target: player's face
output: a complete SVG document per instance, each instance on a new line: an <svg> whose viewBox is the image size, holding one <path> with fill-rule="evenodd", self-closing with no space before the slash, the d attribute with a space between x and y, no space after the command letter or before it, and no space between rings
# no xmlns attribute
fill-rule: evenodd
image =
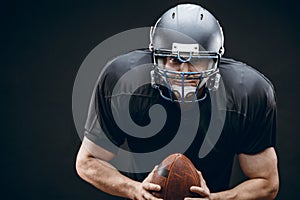
<svg viewBox="0 0 300 200"><path fill-rule="evenodd" d="M198 59L200 58L193 58L187 62L183 62L181 61L176 57L166 57L164 60L164 65L166 70L174 71L179 72L202 72L206 70L211 68L214 62L212 59L204 58ZM185 86L192 86L196 87L198 83L198 80L185 80L184 82ZM180 85L182 84L181 79L181 77L178 77L178 81L173 79L174 80L168 80L173 84ZM191 78L195 75L184 75Z"/></svg>

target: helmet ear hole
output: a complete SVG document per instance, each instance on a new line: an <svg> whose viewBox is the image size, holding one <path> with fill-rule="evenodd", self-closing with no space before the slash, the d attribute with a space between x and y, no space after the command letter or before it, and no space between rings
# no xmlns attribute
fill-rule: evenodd
<svg viewBox="0 0 300 200"><path fill-rule="evenodd" d="M225 51L224 47L221 47L219 51L219 54L222 56L223 55Z"/></svg>
<svg viewBox="0 0 300 200"><path fill-rule="evenodd" d="M172 19L176 18L175 17L175 12L173 12L172 15Z"/></svg>

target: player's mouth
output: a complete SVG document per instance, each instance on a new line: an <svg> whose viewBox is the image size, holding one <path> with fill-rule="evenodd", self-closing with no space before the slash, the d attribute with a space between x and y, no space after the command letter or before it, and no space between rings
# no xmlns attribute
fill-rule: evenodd
<svg viewBox="0 0 300 200"><path fill-rule="evenodd" d="M199 80L184 80L184 86L188 86L197 87L198 81ZM174 80L170 80L171 85L183 86L182 85L182 81L179 79L172 79Z"/></svg>

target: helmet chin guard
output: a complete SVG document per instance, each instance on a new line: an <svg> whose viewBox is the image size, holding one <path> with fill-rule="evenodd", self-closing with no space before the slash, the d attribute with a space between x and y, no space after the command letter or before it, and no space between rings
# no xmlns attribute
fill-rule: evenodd
<svg viewBox="0 0 300 200"><path fill-rule="evenodd" d="M181 4L167 11L162 16L150 30L150 43L149 47L153 54L153 59L154 67L151 73L152 86L158 89L163 98L172 101L184 103L185 102L195 102L204 100L207 93L200 94L200 89L206 86L208 89L217 90L220 78L218 67L220 58L224 52L223 42L224 38L222 30L218 22L211 13L204 9L200 6L191 4Z"/></svg>

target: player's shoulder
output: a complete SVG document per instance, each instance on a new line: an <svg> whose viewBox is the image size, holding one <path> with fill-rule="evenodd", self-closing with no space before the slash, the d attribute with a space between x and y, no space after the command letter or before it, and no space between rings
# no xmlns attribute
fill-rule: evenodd
<svg viewBox="0 0 300 200"><path fill-rule="evenodd" d="M247 64L233 59L227 58L222 58L220 64L220 72L224 81L225 81L225 84L229 85L233 88L237 87L241 89L250 90L256 90L262 88L269 88L269 87L273 88L273 86L270 80L264 75L256 69L251 66Z"/></svg>
<svg viewBox="0 0 300 200"><path fill-rule="evenodd" d="M152 68L152 55L150 51L146 49L138 49L140 50L135 50L121 55L116 57L106 64L103 71L99 76L97 84L98 85L105 90L106 96L109 96L112 92L114 90L120 91L123 94L130 94L135 87L140 84L148 81L150 84L150 72Z"/></svg>
<svg viewBox="0 0 300 200"><path fill-rule="evenodd" d="M234 99L241 102L246 100L255 103L259 102L263 103L264 101L269 104L275 102L274 89L273 85L269 79L259 71L245 63L233 59L227 58L222 58L219 66L221 75L227 92Z"/></svg>
<svg viewBox="0 0 300 200"><path fill-rule="evenodd" d="M137 49L139 50L134 50L116 57L114 59L107 63L106 68L107 70L111 71L115 71L116 69L122 71L127 71L141 65L149 63L152 63L152 56L151 52L147 49Z"/></svg>
<svg viewBox="0 0 300 200"><path fill-rule="evenodd" d="M146 64L152 63L152 56L151 52L147 49L137 49L139 50L134 50L123 54L118 56L107 62L102 71L99 78L98 77L98 82L100 82L105 78L111 79L115 79L117 80L127 72L133 69Z"/></svg>

